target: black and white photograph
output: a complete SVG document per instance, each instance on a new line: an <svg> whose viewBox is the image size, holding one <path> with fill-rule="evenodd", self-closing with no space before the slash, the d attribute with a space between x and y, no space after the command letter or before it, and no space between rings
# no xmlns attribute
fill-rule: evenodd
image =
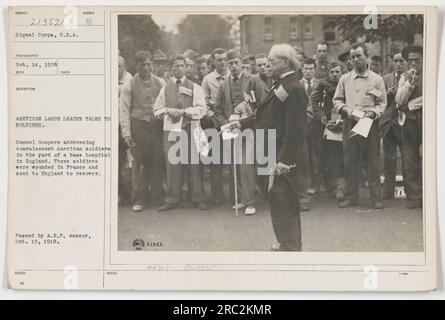
<svg viewBox="0 0 445 320"><path fill-rule="evenodd" d="M423 252L425 245L423 157L423 107L425 22L423 14L313 14L290 12L286 14L118 14L118 87L119 141L118 190L118 251L191 251L372 252Z"/></svg>
<svg viewBox="0 0 445 320"><path fill-rule="evenodd" d="M443 73L440 64L441 8L430 6L307 5L268 3L231 4L226 0L219 4L196 4L124 6L13 6L8 8L7 53L7 189L7 286L13 290L64 290L137 291L183 294L187 291L208 299L211 293L253 294L262 299L267 292L284 296L297 291L323 293L386 292L420 292L441 289L440 216L440 136ZM181 304L170 310L170 316L191 315L189 305ZM217 313L214 305L200 316Z"/></svg>

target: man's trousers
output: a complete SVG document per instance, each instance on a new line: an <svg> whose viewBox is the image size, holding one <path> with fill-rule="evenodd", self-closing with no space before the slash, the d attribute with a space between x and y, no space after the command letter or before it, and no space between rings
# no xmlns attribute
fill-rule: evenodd
<svg viewBox="0 0 445 320"><path fill-rule="evenodd" d="M300 211L298 197L299 191L296 185L297 170L293 169L285 176L276 176L274 179L274 183L269 193L269 202L270 206L272 223L276 238L280 245L280 251L302 251L302 239L301 230Z"/></svg>
<svg viewBox="0 0 445 320"><path fill-rule="evenodd" d="M422 200L422 160L420 152L420 148L422 143L422 109L410 113L410 117L405 118L405 122L402 128L402 147L404 166L406 177L405 187L408 188L406 192L410 200Z"/></svg>
<svg viewBox="0 0 445 320"><path fill-rule="evenodd" d="M191 189L190 197L193 202L200 202L205 200L204 190L202 180L202 172L198 154L194 140L191 134L191 125L190 125L183 129L181 133L177 132L164 132L163 137L163 143L166 167L166 203L175 204L179 203L181 199L182 187L183 180L181 179L183 170L186 170L189 181L188 185L190 185ZM180 145L180 152L172 154L172 150L177 150ZM185 152L186 149L188 154L181 154L181 150ZM169 133L174 141L169 141ZM194 157L198 157L192 161L192 153ZM181 161L177 160L181 157Z"/></svg>
<svg viewBox="0 0 445 320"><path fill-rule="evenodd" d="M161 126L158 121L147 122L147 121L135 119L131 121L132 135L133 140L136 145L131 151L135 160L133 171L133 190L134 203L142 204L148 198L148 192L150 192L152 201L157 204L162 203L164 199L163 176L162 135Z"/></svg>
<svg viewBox="0 0 445 320"><path fill-rule="evenodd" d="M345 198L357 202L359 198L359 192L360 164L363 163L366 169L367 177L371 198L374 202L381 200L380 183L379 156L378 157L379 147L378 122L374 121L366 139L358 134L350 138L351 130L357 122L350 119L344 119L343 136L343 148L345 163L345 169L346 187Z"/></svg>

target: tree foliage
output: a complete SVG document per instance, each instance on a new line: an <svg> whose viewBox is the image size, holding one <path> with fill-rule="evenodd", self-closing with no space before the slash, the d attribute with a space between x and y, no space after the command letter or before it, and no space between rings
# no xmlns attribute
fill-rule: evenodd
<svg viewBox="0 0 445 320"><path fill-rule="evenodd" d="M367 13L362 15L343 15L339 16L338 20L325 27L337 27L344 40L352 43L356 42L358 38L364 37L364 42L372 43L378 41L388 39L405 42L409 45L413 44L416 35L423 35L423 15L405 15L401 14L391 15L377 15L377 29L366 29L364 22L369 15Z"/></svg>
<svg viewBox="0 0 445 320"><path fill-rule="evenodd" d="M226 48L232 48L234 44L230 36L231 25L228 21L217 15L189 15L181 20L178 25L178 37L177 37L181 50L192 49L200 54L209 53L215 48L219 47Z"/></svg>
<svg viewBox="0 0 445 320"><path fill-rule="evenodd" d="M153 54L158 49L164 49L163 36L163 32L152 19L150 15L121 15L119 18L118 28L119 48L122 56L126 59L129 71L133 71L135 53L140 50L148 50Z"/></svg>

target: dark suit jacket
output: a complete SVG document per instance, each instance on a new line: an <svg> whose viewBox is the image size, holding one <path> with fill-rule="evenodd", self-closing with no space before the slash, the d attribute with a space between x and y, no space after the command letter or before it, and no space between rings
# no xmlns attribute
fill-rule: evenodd
<svg viewBox="0 0 445 320"><path fill-rule="evenodd" d="M314 115L320 110L317 110L318 105L317 107L316 105L314 110L314 106L312 106L310 97L307 94L306 88L305 86L306 80L303 78L299 80L303 87L305 93L308 99L307 112L308 118L311 119L315 116ZM314 77L312 87L312 93L314 90L317 86L320 80Z"/></svg>
<svg viewBox="0 0 445 320"><path fill-rule="evenodd" d="M401 140L401 128L397 121L398 115L398 111L394 100L395 94L388 93L388 90L392 87L398 85L396 81L395 72L393 72L383 76L385 87L387 93L387 106L379 122L379 131L380 137L385 137L388 132L391 129L399 140Z"/></svg>
<svg viewBox="0 0 445 320"><path fill-rule="evenodd" d="M332 100L336 89L337 83L332 82L326 79L321 79L313 90L310 98L311 100L311 105L314 113L314 117L321 120L322 116L326 116L326 119L329 120L331 119L331 112L333 108L333 104ZM323 103L323 108L320 107L320 103Z"/></svg>
<svg viewBox="0 0 445 320"><path fill-rule="evenodd" d="M272 87L272 79L270 78L267 79L267 82L263 81L263 80L258 73L257 75L253 76L251 80L251 83L250 90L254 92L256 100L256 106L257 106L269 95L271 87Z"/></svg>
<svg viewBox="0 0 445 320"><path fill-rule="evenodd" d="M283 102L274 91L271 91L267 97L259 104L254 115L240 121L242 128L269 129L276 129L276 143L277 161L289 165L295 164L299 168L306 168L307 162L307 157L306 140L307 130L306 109L308 102L308 98L304 88L298 81L298 75L293 73L278 81L273 85L278 89L281 85L288 96Z"/></svg>
<svg viewBox="0 0 445 320"><path fill-rule="evenodd" d="M214 108L216 123L217 121L218 127L228 123L228 119L234 112L231 101L231 89L230 85L231 77L227 77L229 78L219 86ZM243 71L240 79L241 81L241 89L243 93L249 94L252 80L252 75Z"/></svg>

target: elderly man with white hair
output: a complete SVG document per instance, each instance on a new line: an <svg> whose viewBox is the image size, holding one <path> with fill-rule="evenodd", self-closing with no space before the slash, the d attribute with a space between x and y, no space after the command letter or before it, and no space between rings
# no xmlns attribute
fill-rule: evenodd
<svg viewBox="0 0 445 320"><path fill-rule="evenodd" d="M307 165L307 156L306 137L307 131L306 110L308 98L296 72L299 66L295 49L286 44L277 44L271 48L268 58L276 81L269 94L257 107L256 114L231 124L234 128L244 128L248 127L266 130L269 134L273 129L276 134L276 164L273 169L272 175L268 180L269 200L272 222L275 234L279 244L271 246L273 251L302 251L300 212L298 197L301 189L300 178L300 173ZM256 145L256 148L266 148L266 150L273 150L268 145L262 146Z"/></svg>

